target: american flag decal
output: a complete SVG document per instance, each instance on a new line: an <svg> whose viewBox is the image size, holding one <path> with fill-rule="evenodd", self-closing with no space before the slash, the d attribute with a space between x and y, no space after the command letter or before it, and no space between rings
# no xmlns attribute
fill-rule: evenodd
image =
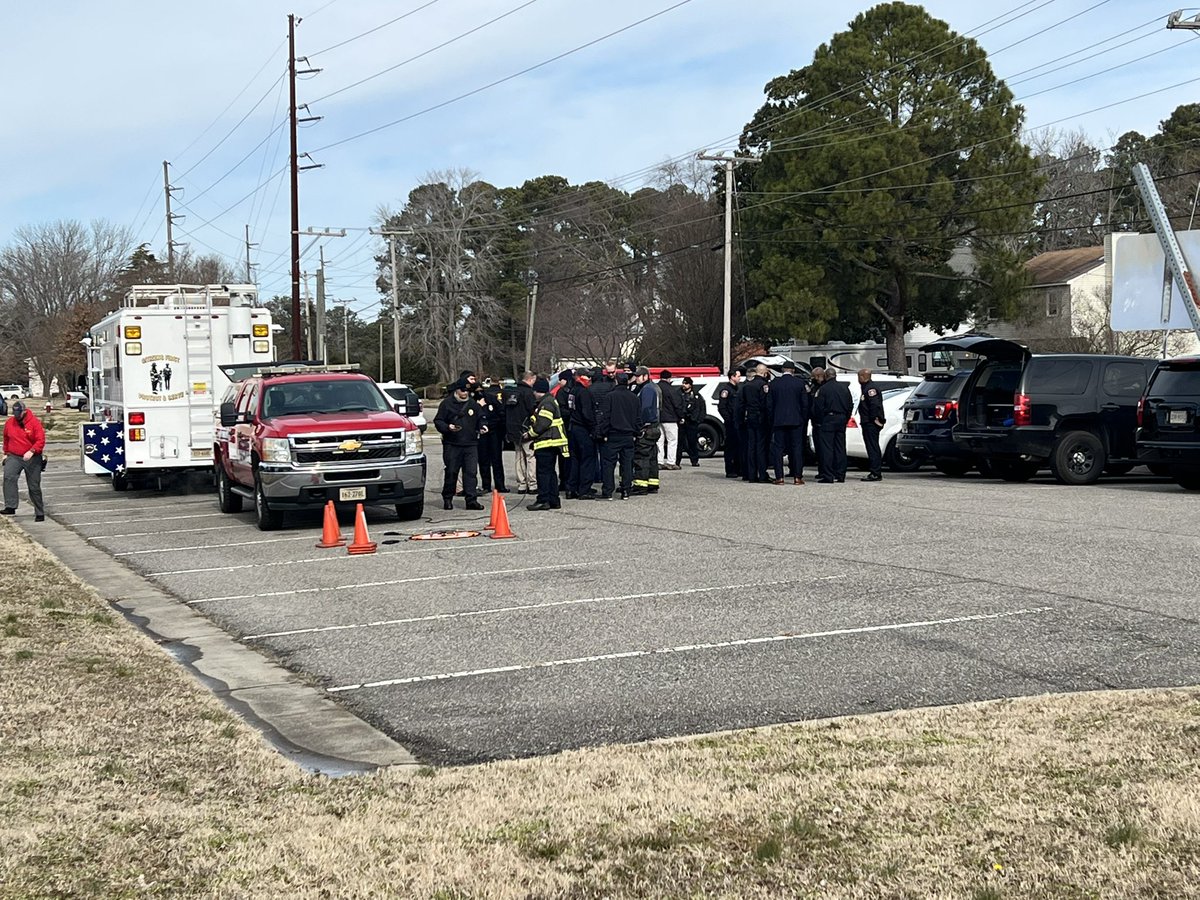
<svg viewBox="0 0 1200 900"><path fill-rule="evenodd" d="M120 423L101 422L97 423L87 423L84 427L84 453L87 459L112 473L121 473L125 472L124 457L125 452L123 430Z"/></svg>

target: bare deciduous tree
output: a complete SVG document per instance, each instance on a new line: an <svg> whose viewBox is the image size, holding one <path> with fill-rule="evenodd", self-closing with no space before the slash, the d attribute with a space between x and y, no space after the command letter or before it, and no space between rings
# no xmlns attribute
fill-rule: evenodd
<svg viewBox="0 0 1200 900"><path fill-rule="evenodd" d="M496 190L490 185L479 181L468 169L430 173L423 184L413 190L399 216L380 210L379 220L386 229L405 232L396 241L404 269L401 297L403 322L402 345L432 360L441 379L449 381L464 367L491 353L504 312L489 289L497 264L496 243L500 235ZM379 257L379 288L386 297L391 295L391 265L387 251Z"/></svg>
<svg viewBox="0 0 1200 900"><path fill-rule="evenodd" d="M87 226L75 221L59 221L43 225L21 227L15 232L13 242L0 253L0 294L14 347L26 358L30 359L48 394L53 377L64 373L57 370L58 360L57 347L63 334L71 328L70 312L78 307L99 303L111 290L134 244L127 229L100 221Z"/></svg>

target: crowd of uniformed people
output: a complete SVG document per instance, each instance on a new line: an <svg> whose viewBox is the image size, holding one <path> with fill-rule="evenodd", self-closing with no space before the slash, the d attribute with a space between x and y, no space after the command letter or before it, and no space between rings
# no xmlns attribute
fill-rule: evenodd
<svg viewBox="0 0 1200 900"><path fill-rule="evenodd" d="M670 370L662 370L656 382L647 367L621 367L612 362L590 370L565 369L552 387L550 377L527 372L509 386L465 370L450 387L433 420L444 446L443 508L449 510L460 492L469 510L482 510L478 492L510 492L503 455L507 445L513 448L516 491L537 497L530 510L559 509L563 500L612 500L660 493L662 470L679 469L683 459L699 466L699 430L708 415L705 400L691 378L685 376L677 386ZM810 423L819 483L844 482L847 469L845 434L854 406L849 386L832 370L816 369L805 379L790 362L774 378L766 365L733 368L713 392L724 427L725 476L755 483L803 485ZM859 412L871 470L864 480L882 479L879 432L885 422L882 396L865 369L857 375L862 388Z"/></svg>

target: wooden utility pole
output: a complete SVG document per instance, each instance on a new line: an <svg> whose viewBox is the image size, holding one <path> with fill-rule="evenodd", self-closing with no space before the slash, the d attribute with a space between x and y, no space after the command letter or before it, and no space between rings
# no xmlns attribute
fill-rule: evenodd
<svg viewBox="0 0 1200 900"><path fill-rule="evenodd" d="M531 290L527 306L528 311L527 320L525 355L525 372L532 371L532 354L534 327L538 289L538 282L535 281Z"/></svg>
<svg viewBox="0 0 1200 900"><path fill-rule="evenodd" d="M254 284L252 269L251 254L251 248L258 246L258 243L251 243L250 238L250 224L245 224L245 278L247 284Z"/></svg>
<svg viewBox="0 0 1200 900"><path fill-rule="evenodd" d="M733 181L734 167L740 163L759 163L759 158L717 155L708 155L703 153L698 155L698 160L720 162L725 166L725 225L723 325L722 374L727 373L731 367L732 334L731 329L732 285L732 264L733 242L732 218L734 185Z"/></svg>
<svg viewBox="0 0 1200 900"><path fill-rule="evenodd" d="M173 239L173 222L176 217L172 212L171 203L173 188L169 181L169 161L163 161L163 170L164 192L166 212L166 233L168 264L168 283L175 283L175 243Z"/></svg>
<svg viewBox="0 0 1200 900"><path fill-rule="evenodd" d="M298 191L298 146L297 123L295 33L296 18L294 14L289 14L289 107L290 159L291 265L291 277L292 359L299 360L303 358L302 349L300 294L299 210Z"/></svg>
<svg viewBox="0 0 1200 900"><path fill-rule="evenodd" d="M292 340L292 354L294 359L301 360L303 351L300 283L301 279L298 183L299 171L319 167L315 165L300 166L298 147L298 123L318 121L320 117L309 117L299 118L299 109L296 97L296 79L298 74L316 74L320 69L297 70L297 59L295 51L295 27L301 20L293 14L288 15L289 28L288 36L289 50L289 111L291 214L291 260L292 292L291 296Z"/></svg>

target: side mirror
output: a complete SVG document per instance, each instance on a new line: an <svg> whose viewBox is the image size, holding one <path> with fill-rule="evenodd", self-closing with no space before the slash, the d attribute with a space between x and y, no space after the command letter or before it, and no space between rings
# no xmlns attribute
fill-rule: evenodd
<svg viewBox="0 0 1200 900"><path fill-rule="evenodd" d="M393 403L393 408L395 412L401 415L408 415L406 408L406 404L401 402Z"/></svg>
<svg viewBox="0 0 1200 900"><path fill-rule="evenodd" d="M219 415L221 427L229 427L238 424L238 416L235 403L231 401L220 403Z"/></svg>
<svg viewBox="0 0 1200 900"><path fill-rule="evenodd" d="M414 418L420 414L420 403L417 398L410 396L406 403L407 409L405 414L410 418Z"/></svg>

